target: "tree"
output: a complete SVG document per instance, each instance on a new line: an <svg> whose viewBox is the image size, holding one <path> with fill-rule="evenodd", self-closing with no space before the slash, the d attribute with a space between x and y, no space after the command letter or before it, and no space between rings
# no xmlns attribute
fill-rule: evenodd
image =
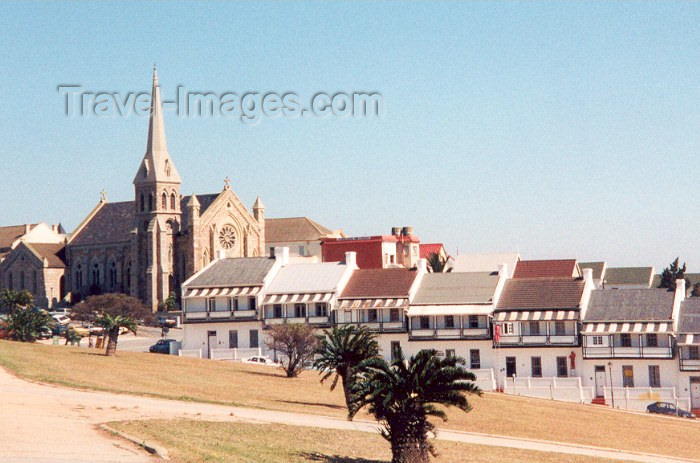
<svg viewBox="0 0 700 463"><path fill-rule="evenodd" d="M692 288L691 295L691 297L700 297L700 283L695 283Z"/></svg>
<svg viewBox="0 0 700 463"><path fill-rule="evenodd" d="M427 417L436 417L446 421L446 414L438 405L455 406L466 412L472 409L465 394L481 394L481 390L473 383L475 376L463 368L465 361L460 357L440 358L435 350L423 350L406 362L399 348L396 360L389 364L383 358L373 358L366 361L359 367L360 373L354 384L349 417L353 418L362 407L369 406L368 411L382 424L381 435L390 442L393 456L392 463L428 463L431 455L435 455L435 451L428 439L428 434L435 431L435 427Z"/></svg>
<svg viewBox="0 0 700 463"><path fill-rule="evenodd" d="M686 269L686 265L684 262L681 268L679 262L679 257L677 257L669 266L664 269L661 275L661 280L658 288L667 288L671 291L675 291L676 287L676 281L679 279L684 279ZM690 287L690 282L686 278L686 287Z"/></svg>
<svg viewBox="0 0 700 463"><path fill-rule="evenodd" d="M324 336L319 337L319 345L316 352L318 356L314 362L314 367L320 370L322 383L335 374L331 387L331 391L335 389L339 380L342 384L346 402L349 409L351 398L351 387L357 367L364 361L378 355L378 344L375 335L366 327L358 328L352 325L341 327L336 326L329 330L324 330Z"/></svg>
<svg viewBox="0 0 700 463"><path fill-rule="evenodd" d="M49 332L54 319L45 311L40 309L27 307L25 308L19 308L10 313L1 327L5 337L16 341L27 342L34 342L41 337L42 332Z"/></svg>
<svg viewBox="0 0 700 463"><path fill-rule="evenodd" d="M18 291L10 289L5 289L0 292L0 308L5 313L11 313L17 310L17 309L30 306L33 302L33 296L29 291L25 290Z"/></svg>
<svg viewBox="0 0 700 463"><path fill-rule="evenodd" d="M433 273L441 273L445 271L446 264L446 260L442 258L439 254L435 253L430 253L427 259L428 268L429 267Z"/></svg>
<svg viewBox="0 0 700 463"><path fill-rule="evenodd" d="M103 328L108 337L105 356L115 356L120 330L123 328L136 334L139 321L149 320L152 316L151 312L139 299L118 293L109 293L101 295L90 296L83 302L74 307L71 317L76 320L88 321Z"/></svg>
<svg viewBox="0 0 700 463"><path fill-rule="evenodd" d="M313 328L306 324L288 323L277 325L271 325L267 333L268 339L266 343L269 349L273 350L281 354L280 362L284 371L289 378L297 376L303 369L311 366L318 342Z"/></svg>

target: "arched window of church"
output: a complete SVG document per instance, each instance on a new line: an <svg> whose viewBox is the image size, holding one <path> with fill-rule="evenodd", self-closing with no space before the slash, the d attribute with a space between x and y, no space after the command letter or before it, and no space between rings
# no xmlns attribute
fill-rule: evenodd
<svg viewBox="0 0 700 463"><path fill-rule="evenodd" d="M20 290L24 290L25 288L25 276L24 271L22 271L20 272L19 283L20 287L19 288Z"/></svg>
<svg viewBox="0 0 700 463"><path fill-rule="evenodd" d="M129 290L131 289L131 264L130 262L127 264L125 276L126 278L126 289Z"/></svg>
<svg viewBox="0 0 700 463"><path fill-rule="evenodd" d="M165 173L168 178L171 174L171 168L169 160L166 159L165 164Z"/></svg>
<svg viewBox="0 0 700 463"><path fill-rule="evenodd" d="M82 265L78 264L76 271L75 280L75 289L79 291L82 288L83 284L83 276Z"/></svg>
<svg viewBox="0 0 700 463"><path fill-rule="evenodd" d="M145 209L145 200L144 195L142 192L140 195L140 210L142 213Z"/></svg>
<svg viewBox="0 0 700 463"><path fill-rule="evenodd" d="M99 286L100 279L100 275L99 266L96 262L93 266L92 273L92 285Z"/></svg>
<svg viewBox="0 0 700 463"><path fill-rule="evenodd" d="M166 210L167 208L167 196L165 192L163 192L161 200L161 208L162 210Z"/></svg>
<svg viewBox="0 0 700 463"><path fill-rule="evenodd" d="M202 261L203 267L209 264L209 254L207 249L205 249L203 254L203 258Z"/></svg>
<svg viewBox="0 0 700 463"><path fill-rule="evenodd" d="M8 275L8 289L12 290L14 289L14 285L13 276L12 272L9 272Z"/></svg>
<svg viewBox="0 0 700 463"><path fill-rule="evenodd" d="M142 168L142 174L143 178L146 178L148 175L148 168L145 162Z"/></svg>
<svg viewBox="0 0 700 463"><path fill-rule="evenodd" d="M109 277L110 287L112 290L116 289L117 285L117 274L116 263L112 261L109 271Z"/></svg>
<svg viewBox="0 0 700 463"><path fill-rule="evenodd" d="M168 248L168 260L169 264L172 264L173 260L173 246L171 243Z"/></svg>
<svg viewBox="0 0 700 463"><path fill-rule="evenodd" d="M33 276L32 291L34 295L36 295L38 291L38 273L35 269L33 272Z"/></svg>
<svg viewBox="0 0 700 463"><path fill-rule="evenodd" d="M154 209L154 197L153 193L150 193L149 196L149 211L155 210Z"/></svg>
<svg viewBox="0 0 700 463"><path fill-rule="evenodd" d="M176 197L175 193L171 193L170 206L172 210L176 210Z"/></svg>

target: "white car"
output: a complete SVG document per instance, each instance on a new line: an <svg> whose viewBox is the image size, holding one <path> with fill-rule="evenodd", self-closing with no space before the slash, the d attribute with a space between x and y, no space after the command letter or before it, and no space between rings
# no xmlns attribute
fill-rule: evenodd
<svg viewBox="0 0 700 463"><path fill-rule="evenodd" d="M269 357L258 356L255 356L245 359L242 360L242 363L246 363L262 365L275 366L279 366L279 364L272 361Z"/></svg>
<svg viewBox="0 0 700 463"><path fill-rule="evenodd" d="M67 316L63 314L51 314L52 317L58 324L63 325L68 325L71 321L71 319Z"/></svg>

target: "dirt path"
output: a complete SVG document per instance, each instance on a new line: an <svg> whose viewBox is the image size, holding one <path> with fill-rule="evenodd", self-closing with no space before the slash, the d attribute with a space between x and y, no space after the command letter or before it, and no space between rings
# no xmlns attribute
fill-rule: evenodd
<svg viewBox="0 0 700 463"><path fill-rule="evenodd" d="M72 389L30 382L15 377L0 369L0 457L2 463L86 462L117 463L144 463L156 461L144 452L97 429L98 424L110 421L157 418L182 418L224 421L249 421L370 432L376 432L377 423L363 421L349 422L343 419L294 413L214 405ZM476 444L571 454L647 463L676 463L690 460L559 443L445 430L440 430L438 439Z"/></svg>

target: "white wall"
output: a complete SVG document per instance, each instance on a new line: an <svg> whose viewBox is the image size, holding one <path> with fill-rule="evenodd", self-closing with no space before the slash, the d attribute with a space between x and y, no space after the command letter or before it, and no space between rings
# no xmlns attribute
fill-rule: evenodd
<svg viewBox="0 0 700 463"><path fill-rule="evenodd" d="M215 348L220 349L229 349L229 330L238 330L238 347L244 349L250 347L250 330L258 330L259 346L265 351L264 339L262 327L262 323L258 321L250 321L248 322L208 323L189 323L184 325L183 342L182 350L202 349L203 356L207 358L208 340L207 331L217 331L217 343Z"/></svg>
<svg viewBox="0 0 700 463"><path fill-rule="evenodd" d="M595 386L595 366L604 366L606 373L606 386L610 387L610 370L607 363L612 363L612 369L613 385L616 387L623 387L622 365L628 365L633 367L634 382L634 386L644 388L649 386L649 365L658 365L660 372L661 387L678 387L678 358L672 359L586 359L581 372L582 382L587 386Z"/></svg>

